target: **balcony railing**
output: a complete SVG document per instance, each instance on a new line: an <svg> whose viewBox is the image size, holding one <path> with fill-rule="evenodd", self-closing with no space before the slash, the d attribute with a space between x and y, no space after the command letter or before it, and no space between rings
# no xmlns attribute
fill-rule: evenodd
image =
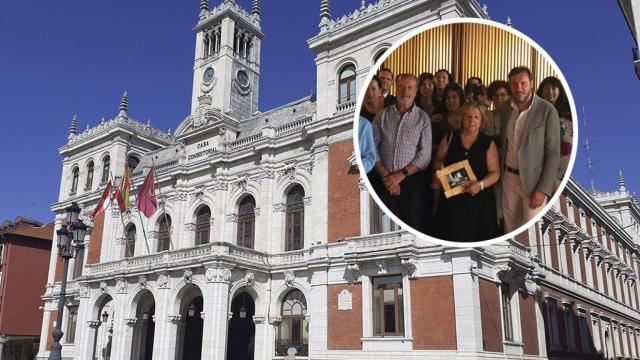
<svg viewBox="0 0 640 360"><path fill-rule="evenodd" d="M275 343L276 356L285 356L289 355L287 351L291 348L296 348L295 356L308 356L308 344L293 340L287 339L277 339Z"/></svg>

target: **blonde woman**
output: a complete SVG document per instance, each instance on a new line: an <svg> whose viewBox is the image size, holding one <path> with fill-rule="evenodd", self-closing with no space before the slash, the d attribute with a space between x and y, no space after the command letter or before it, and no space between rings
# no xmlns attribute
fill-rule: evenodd
<svg viewBox="0 0 640 360"><path fill-rule="evenodd" d="M496 145L492 138L484 134L480 130L486 115L481 104L474 102L469 102L462 107L461 111L463 120L461 130L455 130L452 135L444 138L438 148L438 155L435 168L441 168L464 160L468 160L477 179L467 184L464 193L447 199L441 196L439 216L443 225L442 238L446 240L461 242L471 242L491 239L498 236L496 205L493 187L500 177L499 157Z"/></svg>

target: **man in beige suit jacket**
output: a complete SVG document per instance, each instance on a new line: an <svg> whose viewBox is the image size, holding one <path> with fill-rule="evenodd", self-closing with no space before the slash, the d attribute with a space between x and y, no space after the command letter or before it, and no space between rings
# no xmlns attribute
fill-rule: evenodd
<svg viewBox="0 0 640 360"><path fill-rule="evenodd" d="M501 178L502 196L502 207L506 232L513 231L530 220L541 210L553 193L553 186L560 160L560 123L558 114L552 104L534 94L532 87L532 73L527 67L516 67L509 72L509 82L512 93L511 106L504 106L502 114L502 139L501 156L502 174Z"/></svg>

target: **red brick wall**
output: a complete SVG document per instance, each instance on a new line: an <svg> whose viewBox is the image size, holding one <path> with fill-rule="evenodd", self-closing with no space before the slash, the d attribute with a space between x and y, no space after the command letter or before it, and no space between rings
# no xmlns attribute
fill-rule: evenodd
<svg viewBox="0 0 640 360"><path fill-rule="evenodd" d="M105 213L103 212L94 219L94 227L90 235L90 241L87 252L88 251L87 264L94 264L100 262L102 239Z"/></svg>
<svg viewBox="0 0 640 360"><path fill-rule="evenodd" d="M480 278L479 283L482 329L483 341L486 351L503 352L503 341L500 299L499 287L494 283Z"/></svg>
<svg viewBox="0 0 640 360"><path fill-rule="evenodd" d="M521 321L522 337L524 345L524 354L531 355L538 355L539 353L537 331L538 327L536 317L536 303L534 295L529 295L525 293L519 292L520 317Z"/></svg>
<svg viewBox="0 0 640 360"><path fill-rule="evenodd" d="M330 145L329 150L328 169L329 173L328 184L328 242L336 242L341 238L359 235L361 233L360 224L360 196L358 184L359 178L359 174L356 167L352 167L347 160L353 153L353 145L352 140L348 140L336 144Z"/></svg>
<svg viewBox="0 0 640 360"><path fill-rule="evenodd" d="M55 265L55 279L54 277L55 282L59 282L62 280L63 268L63 262L59 256L57 256L57 259Z"/></svg>
<svg viewBox="0 0 640 360"><path fill-rule="evenodd" d="M567 207L566 196L565 198L564 194L561 194L559 199L560 201L560 207L562 214L564 214L566 217L568 213Z"/></svg>
<svg viewBox="0 0 640 360"><path fill-rule="evenodd" d="M338 285L328 285L328 349L331 350L362 350L361 338L363 334L362 323L362 288L361 284L342 284ZM352 309L347 311L338 310L338 294L346 288L352 295Z"/></svg>
<svg viewBox="0 0 640 360"><path fill-rule="evenodd" d="M529 246L530 244L529 239L529 235L528 230L523 231L525 232L520 233L515 236L515 240L521 244L525 246Z"/></svg>
<svg viewBox="0 0 640 360"><path fill-rule="evenodd" d="M2 302L0 309L0 333L14 335L36 336L40 334L43 314L39 307L44 305L41 297L44 292L47 281L51 241L36 241L20 238L8 241L3 269ZM11 234L7 238L11 239Z"/></svg>
<svg viewBox="0 0 640 360"><path fill-rule="evenodd" d="M567 235L564 240L564 246L565 252L564 252L566 259L567 263L567 267L566 271L567 271L569 276L575 279L577 277L574 273L573 263L572 248L571 240L569 240Z"/></svg>
<svg viewBox="0 0 640 360"><path fill-rule="evenodd" d="M587 285L587 276L585 263L584 248L581 243L578 251L579 255L580 262L580 266L582 277L582 282Z"/></svg>
<svg viewBox="0 0 640 360"><path fill-rule="evenodd" d="M549 231L549 247L551 255L552 264L551 265L554 269L559 270L558 259L559 259L558 255L558 251L557 240L555 232L554 225L550 225L551 229L547 230Z"/></svg>
<svg viewBox="0 0 640 360"><path fill-rule="evenodd" d="M451 276L438 276L411 280L411 305L413 338L414 338L413 346L414 350L455 350L457 346L456 342L455 313L453 281Z"/></svg>

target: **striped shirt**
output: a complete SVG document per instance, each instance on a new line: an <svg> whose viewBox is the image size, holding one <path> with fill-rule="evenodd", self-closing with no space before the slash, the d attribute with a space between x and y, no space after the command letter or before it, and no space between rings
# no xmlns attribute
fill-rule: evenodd
<svg viewBox="0 0 640 360"><path fill-rule="evenodd" d="M415 105L403 115L398 112L394 104L387 107L376 116L373 122L373 132L378 158L384 164L388 171L393 172L400 170L411 164L421 170L426 169L430 162L432 149L432 134L430 120L427 114L421 109Z"/></svg>

